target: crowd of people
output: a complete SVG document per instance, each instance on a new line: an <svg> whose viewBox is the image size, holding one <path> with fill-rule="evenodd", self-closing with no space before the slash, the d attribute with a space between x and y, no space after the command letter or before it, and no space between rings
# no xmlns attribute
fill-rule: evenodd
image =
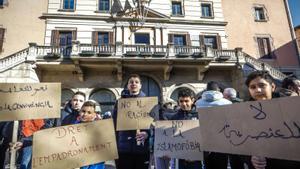
<svg viewBox="0 0 300 169"><path fill-rule="evenodd" d="M252 156L246 156L213 152L204 152L204 161L193 161L181 159L173 159L169 157L161 157L150 160L153 153L154 133L152 129L144 130L116 131L116 138L119 157L116 161L116 169L148 169L151 165L158 169L227 169L228 165L233 169L300 169L300 162L284 160L272 159L264 157ZM60 119L48 119L26 120L21 121L19 127L19 141L15 143L11 143L12 131L12 122L0 122L0 169L4 168L4 164L8 150L14 149L19 151L18 162L20 169L31 169L32 145L32 139L33 133L39 130L56 126L75 124L89 122L109 118L113 118L114 124L116 125L118 110L117 102L111 117L107 114L95 111L98 103L92 100L85 101L86 97L84 93L80 92L76 92L68 103L64 107ZM196 100L194 93L188 89L183 89L178 92L178 100L175 108L169 101L161 106L159 112L159 120L198 120L197 108L220 106L243 102L243 100L238 98L236 90L232 88L225 88L224 90L218 82L212 81L207 83L207 87ZM265 71L256 71L248 75L245 84L249 92L250 100L254 101L261 100L269 100L277 97L296 96L300 96L300 81L294 77L290 76L283 80L281 88L277 88L271 76ZM142 85L141 78L136 74L132 74L128 79L126 88L121 92L121 98L134 98L147 96L141 91ZM102 169L106 168L104 162L81 167L83 169Z"/></svg>

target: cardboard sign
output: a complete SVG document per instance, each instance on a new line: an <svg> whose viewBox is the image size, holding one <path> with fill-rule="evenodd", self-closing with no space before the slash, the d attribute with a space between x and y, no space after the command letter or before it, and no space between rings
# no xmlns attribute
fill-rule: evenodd
<svg viewBox="0 0 300 169"><path fill-rule="evenodd" d="M174 120L172 121L157 121L155 124L155 137L154 152L154 156L159 157L167 156L173 158L192 160L203 160L203 153L201 150L200 144L199 125L199 120Z"/></svg>
<svg viewBox="0 0 300 169"><path fill-rule="evenodd" d="M56 118L60 117L61 83L0 83L0 96L1 100L0 105L0 121L11 121L18 120L35 119Z"/></svg>
<svg viewBox="0 0 300 169"><path fill-rule="evenodd" d="M158 115L158 109L157 107L158 101L157 97L139 97L137 98L133 98L119 99L118 101L118 105L117 126L117 131L127 130L148 129L150 128L150 124L154 121L153 117Z"/></svg>
<svg viewBox="0 0 300 169"><path fill-rule="evenodd" d="M224 106L202 109L203 108L198 109L200 119L201 141L201 146L203 150L236 154L253 155L261 156L265 157L300 161L300 109L300 97L286 97L284 98L275 99L263 101L248 102Z"/></svg>
<svg viewBox="0 0 300 169"><path fill-rule="evenodd" d="M33 146L32 169L45 169L64 168L62 169L75 168L89 165L109 160L118 159L118 154L116 144L114 128L112 119L108 119L89 123L84 123L53 128L39 131L34 134L33 141Z"/></svg>

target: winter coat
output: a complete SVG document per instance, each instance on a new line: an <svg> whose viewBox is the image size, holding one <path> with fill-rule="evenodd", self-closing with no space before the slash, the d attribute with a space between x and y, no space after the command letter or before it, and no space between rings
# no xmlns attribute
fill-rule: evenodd
<svg viewBox="0 0 300 169"><path fill-rule="evenodd" d="M198 118L198 113L195 109L195 107L190 111L185 111L181 109L177 110L175 114L174 112L174 115L169 118L168 120L197 120Z"/></svg>
<svg viewBox="0 0 300 169"><path fill-rule="evenodd" d="M137 145L136 138L135 140L136 134L136 130L129 130L127 131L116 131L116 136L118 149L119 153L125 153L142 154L149 153L149 137L146 140L145 139L144 145ZM137 95L130 95L129 91L127 90L123 90L121 96L121 98L128 98L143 97L147 96L142 91ZM116 127L117 118L118 108L118 102L116 102L113 113L113 118L115 126ZM140 130L147 132L149 136L149 131L150 130Z"/></svg>
<svg viewBox="0 0 300 169"><path fill-rule="evenodd" d="M0 122L0 146L3 142L7 141L5 142L10 142L11 138L12 138L13 126L13 122Z"/></svg>
<svg viewBox="0 0 300 169"><path fill-rule="evenodd" d="M168 120L198 120L198 113L195 109L195 107L192 107L194 108L190 111L187 111L180 109L176 111L176 113ZM178 162L179 168L184 169L198 169L202 168L202 166L201 161L191 161L180 159L179 160L179 164Z"/></svg>
<svg viewBox="0 0 300 169"><path fill-rule="evenodd" d="M283 88L282 87L279 91L280 98L281 97L286 97L293 96L297 96L299 95L295 92L291 90Z"/></svg>
<svg viewBox="0 0 300 169"><path fill-rule="evenodd" d="M202 98L197 101L196 102L195 104L197 108L206 107L212 107L216 106L227 105L232 104L232 102L224 98L222 93L218 91L206 91L202 94Z"/></svg>
<svg viewBox="0 0 300 169"><path fill-rule="evenodd" d="M64 109L61 113L61 124L62 126L72 124L74 124L77 119L78 115L79 115L79 111L73 109L71 103L70 101L69 104L68 102ZM59 122L57 124L59 127Z"/></svg>

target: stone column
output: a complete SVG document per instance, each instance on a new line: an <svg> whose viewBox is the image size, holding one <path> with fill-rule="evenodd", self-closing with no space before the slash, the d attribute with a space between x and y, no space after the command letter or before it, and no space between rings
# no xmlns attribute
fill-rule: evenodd
<svg viewBox="0 0 300 169"><path fill-rule="evenodd" d="M29 49L28 54L26 58L26 61L29 62L34 62L34 63L36 62L37 52L37 44L32 42L30 43L29 44Z"/></svg>
<svg viewBox="0 0 300 169"><path fill-rule="evenodd" d="M72 48L71 57L76 57L77 56L78 58L80 51L80 42L76 40L72 40Z"/></svg>
<svg viewBox="0 0 300 169"><path fill-rule="evenodd" d="M167 47L168 51L167 56L170 57L175 57L175 48L174 43L168 43Z"/></svg>
<svg viewBox="0 0 300 169"><path fill-rule="evenodd" d="M123 43L121 41L117 41L116 44L116 51L115 55L119 57L122 57L123 55Z"/></svg>

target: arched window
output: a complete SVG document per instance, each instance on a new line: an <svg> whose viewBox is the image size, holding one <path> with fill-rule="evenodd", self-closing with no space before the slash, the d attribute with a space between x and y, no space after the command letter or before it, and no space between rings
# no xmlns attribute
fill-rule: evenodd
<svg viewBox="0 0 300 169"><path fill-rule="evenodd" d="M90 99L97 101L100 104L101 112L105 112L109 111L112 112L114 107L115 101L116 103L116 98L114 94L109 90L105 89L101 89L92 93L89 98Z"/></svg>
<svg viewBox="0 0 300 169"><path fill-rule="evenodd" d="M189 90L193 93L195 94L192 90L186 87L180 87L176 89L172 92L171 97L171 99L177 102L178 98L178 93L180 90L185 89Z"/></svg>
<svg viewBox="0 0 300 169"><path fill-rule="evenodd" d="M142 90L146 95L147 96L157 96L159 100L161 95L161 94L159 85L151 78L147 76L141 76L142 84Z"/></svg>
<svg viewBox="0 0 300 169"><path fill-rule="evenodd" d="M73 98L71 97L75 94L74 93L71 89L62 89L61 96L61 106L64 106L66 103L67 102Z"/></svg>

